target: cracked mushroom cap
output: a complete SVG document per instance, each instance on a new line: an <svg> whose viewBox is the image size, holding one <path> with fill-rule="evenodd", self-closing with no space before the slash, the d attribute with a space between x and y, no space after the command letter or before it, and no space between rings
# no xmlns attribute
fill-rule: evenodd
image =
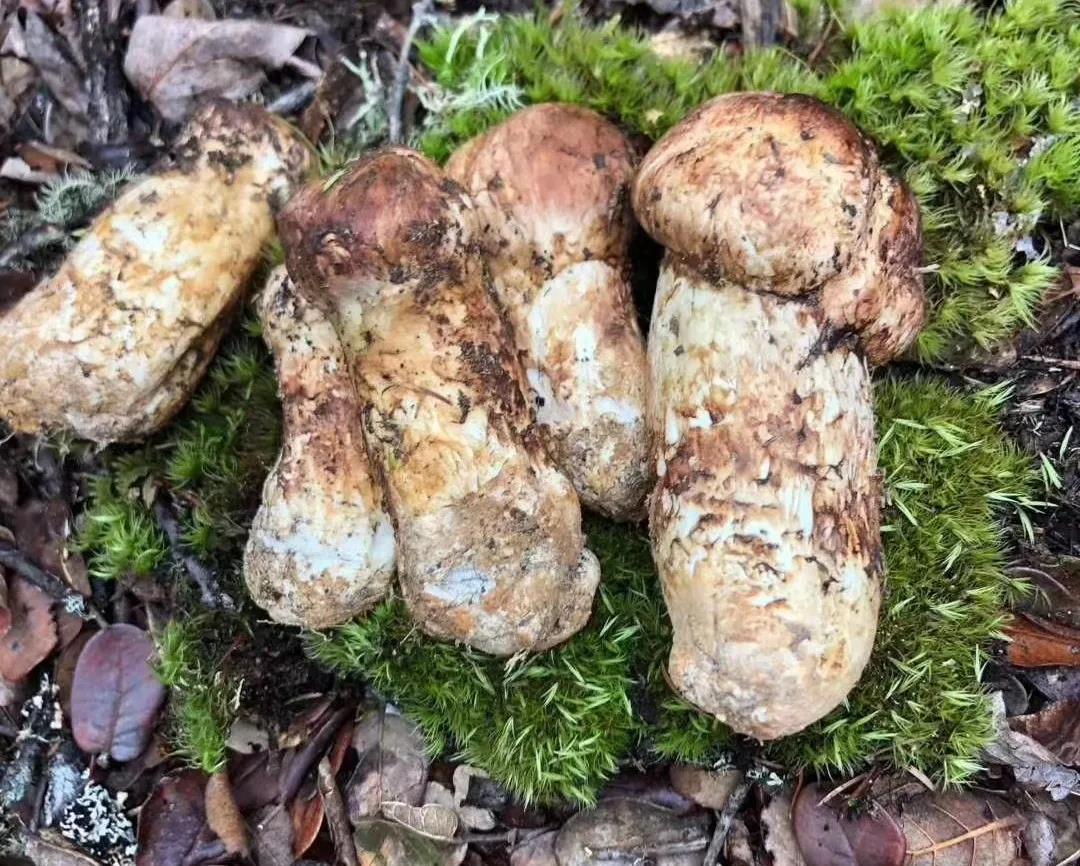
<svg viewBox="0 0 1080 866"><path fill-rule="evenodd" d="M644 228L677 259L712 279L785 296L819 295L831 325L859 333L870 361L881 364L909 347L924 322L926 303L919 266L922 247L918 208L908 188L883 171L873 143L837 111L808 96L766 93L735 93L710 100L673 129L646 155L633 189L634 209Z"/></svg>

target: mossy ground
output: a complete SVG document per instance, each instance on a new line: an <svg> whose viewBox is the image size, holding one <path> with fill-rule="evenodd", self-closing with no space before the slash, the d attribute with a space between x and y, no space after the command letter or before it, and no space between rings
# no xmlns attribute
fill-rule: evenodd
<svg viewBox="0 0 1080 866"><path fill-rule="evenodd" d="M797 56L777 50L697 64L656 58L640 35L611 24L594 30L571 13L556 27L539 18L504 18L438 32L420 50L443 90L426 97L434 110L418 144L437 158L528 101L559 100L587 103L646 136L658 135L708 96L741 87L809 91L840 106L881 140L894 167L905 173L923 204L935 313L918 349L924 360L994 342L1028 319L1055 270L1044 261L1025 262L1013 247L1056 215L1070 216L1080 201L1080 141L1074 100L1080 65L1080 28L1075 7L1055 0L1022 0L985 17L967 8L933 9L854 27L829 53L828 66L811 71ZM764 753L788 767L842 773L876 760L919 769L944 783L970 778L991 728L979 677L989 641L997 635L1006 602L1022 589L1001 568L1006 522L1032 506L1033 464L1003 437L998 416L1005 393L960 391L933 378L884 376L875 388L888 500L886 538L889 587L872 664L847 704L804 733L772 745ZM308 652L344 677L366 680L422 723L433 750L453 754L484 768L525 799L587 801L629 755L710 763L745 743L674 696L662 678L670 631L643 530L589 519L589 544L601 558L605 578L591 625L562 648L504 662L423 637L392 598L368 617L330 634L308 636ZM96 484L83 537L96 575L113 578L162 570L171 558L141 494L148 478L167 485L185 508L190 547L217 566L231 591L240 593L239 554L263 477L276 455L280 425L269 358L249 325L224 349L185 417L155 443L111 457L112 475ZM199 636L230 624L218 616L177 626L162 639L162 676L174 685L178 742L192 761L209 769L220 761L223 731L236 705L236 683L215 678L221 648ZM231 617L238 631L258 618L248 609Z"/></svg>

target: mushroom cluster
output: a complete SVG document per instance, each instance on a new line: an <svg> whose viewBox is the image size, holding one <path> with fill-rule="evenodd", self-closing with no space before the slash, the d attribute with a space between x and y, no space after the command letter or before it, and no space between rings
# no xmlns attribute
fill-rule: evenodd
<svg viewBox="0 0 1080 866"><path fill-rule="evenodd" d="M669 680L686 699L745 734L766 740L800 730L840 704L870 658L881 595L880 491L869 370L908 348L925 319L918 207L908 189L884 170L873 144L842 116L809 97L744 92L713 99L668 133L641 161L620 130L592 111L558 104L528 108L462 148L443 170L411 149L389 148L364 156L331 181L308 183L281 211L276 222L288 264L272 274L256 305L277 368L285 435L245 549L244 574L253 598L280 622L318 628L347 622L386 596L396 575L403 599L420 630L500 656L543 649L564 641L587 623L601 570L582 533L582 505L620 521L648 516L653 549L673 627ZM138 438L161 426L182 405L213 351L272 230L272 209L306 169L309 157L291 132L256 109L211 106L192 121L185 163L128 191L97 221L58 273L0 318L0 413L21 430L69 429L99 441ZM646 348L628 286L635 218L665 248Z"/></svg>

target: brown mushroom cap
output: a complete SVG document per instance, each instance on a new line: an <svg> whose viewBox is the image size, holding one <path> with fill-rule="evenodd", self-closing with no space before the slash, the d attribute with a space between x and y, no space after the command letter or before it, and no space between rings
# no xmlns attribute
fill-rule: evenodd
<svg viewBox="0 0 1080 866"><path fill-rule="evenodd" d="M623 259L633 226L628 194L635 163L634 154L622 133L602 116L584 107L562 104L542 104L521 110L506 122L459 148L447 165L447 174L461 183L480 204L486 196L507 218L484 227L486 231L515 240L518 236L528 238L528 248L544 259L541 266L556 272L568 263L589 259Z"/></svg>
<svg viewBox="0 0 1080 866"><path fill-rule="evenodd" d="M403 275L444 269L457 258L447 253L470 240L464 236L469 221L459 215L468 208L459 187L446 179L435 164L406 148L388 148L369 157L329 188L313 183L295 195L278 219L278 228L286 250L289 271L300 285L325 285L332 295L343 288L338 276L351 286L358 271L378 280L400 282Z"/></svg>
<svg viewBox="0 0 1080 866"><path fill-rule="evenodd" d="M862 331L871 360L884 361L908 347L925 318L925 299L918 267L921 256L921 234L917 209L908 189L882 172L873 143L837 111L808 96L737 92L707 102L671 131L650 151L639 170L633 193L635 211L646 230L678 259L716 281L729 281L747 288L793 297L822 292L831 325Z"/></svg>

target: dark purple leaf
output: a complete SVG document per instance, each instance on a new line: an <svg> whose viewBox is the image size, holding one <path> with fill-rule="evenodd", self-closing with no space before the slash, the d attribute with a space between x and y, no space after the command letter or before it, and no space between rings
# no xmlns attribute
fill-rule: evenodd
<svg viewBox="0 0 1080 866"><path fill-rule="evenodd" d="M157 680L150 662L155 647L146 632L128 624L113 624L88 641L77 662L72 688L71 704L73 733L80 748L91 754L109 753L116 761L128 761L137 757L147 746L166 693L164 686Z"/></svg>
<svg viewBox="0 0 1080 866"><path fill-rule="evenodd" d="M881 808L855 814L847 809L842 798L836 803L819 804L826 792L813 783L802 789L794 804L794 822L796 839L807 866L902 866L908 849L905 837L897 822Z"/></svg>
<svg viewBox="0 0 1080 866"><path fill-rule="evenodd" d="M204 803L206 777L198 771L188 770L177 775L163 778L140 813L138 844L137 866L195 866L222 855L224 848L207 826Z"/></svg>

